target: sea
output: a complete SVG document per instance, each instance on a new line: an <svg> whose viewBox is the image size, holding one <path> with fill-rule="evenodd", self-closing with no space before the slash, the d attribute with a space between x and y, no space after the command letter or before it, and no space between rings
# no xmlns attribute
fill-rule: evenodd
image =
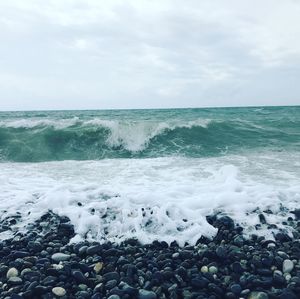
<svg viewBox="0 0 300 299"><path fill-rule="evenodd" d="M195 244L201 236L213 237L218 231L205 220L208 215L227 215L244 228L245 235L258 234L272 238L276 230L292 231L286 220L296 208L300 208L300 107L278 107L216 108L194 109L133 110L63 111L0 112L0 222L15 215L17 220L10 230L0 232L0 240L30 229L35 221L48 211L69 217L77 235L71 241L78 242L85 239L103 242L121 242L129 238L136 238L143 243L149 243L155 240L170 242L175 240L181 245L186 243ZM260 214L265 216L266 224L260 223Z"/></svg>

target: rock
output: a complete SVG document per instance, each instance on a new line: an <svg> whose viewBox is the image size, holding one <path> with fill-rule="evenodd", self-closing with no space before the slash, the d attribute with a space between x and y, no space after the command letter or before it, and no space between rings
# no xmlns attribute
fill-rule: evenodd
<svg viewBox="0 0 300 299"><path fill-rule="evenodd" d="M12 256L14 259L26 257L30 255L28 252L22 251L14 251L12 254Z"/></svg>
<svg viewBox="0 0 300 299"><path fill-rule="evenodd" d="M6 276L7 278L8 279L12 277L17 277L19 273L17 269L15 268L10 268L7 272Z"/></svg>
<svg viewBox="0 0 300 299"><path fill-rule="evenodd" d="M80 290L84 291L87 290L88 286L85 284L80 284L77 286L81 289Z"/></svg>
<svg viewBox="0 0 300 299"><path fill-rule="evenodd" d="M72 275L76 281L76 282L81 283L85 283L87 279L86 278L81 271L76 270L72 272Z"/></svg>
<svg viewBox="0 0 300 299"><path fill-rule="evenodd" d="M101 262L99 262L95 264L93 270L94 268L94 270L96 273L97 274L101 271L103 267L103 263Z"/></svg>
<svg viewBox="0 0 300 299"><path fill-rule="evenodd" d="M56 253L51 256L52 260L56 262L67 261L69 260L71 256L67 254L61 253Z"/></svg>
<svg viewBox="0 0 300 299"><path fill-rule="evenodd" d="M218 257L223 259L226 258L227 254L227 251L225 247L223 246L218 246L216 250L216 254Z"/></svg>
<svg viewBox="0 0 300 299"><path fill-rule="evenodd" d="M177 252L173 254L172 257L174 259L178 258L180 256L178 252Z"/></svg>
<svg viewBox="0 0 300 299"><path fill-rule="evenodd" d="M259 214L259 216L258 214L259 218L261 224L266 224L267 222L265 217L264 214Z"/></svg>
<svg viewBox="0 0 300 299"><path fill-rule="evenodd" d="M269 297L265 292L261 292L253 291L255 292L251 292L248 297L248 299L268 299Z"/></svg>
<svg viewBox="0 0 300 299"><path fill-rule="evenodd" d="M103 278L107 281L111 280L115 280L119 281L120 276L118 272L107 272L109 273L105 273L103 276Z"/></svg>
<svg viewBox="0 0 300 299"><path fill-rule="evenodd" d="M117 284L118 283L117 280L109 280L105 285L106 288L110 290L110 289L114 288Z"/></svg>
<svg viewBox="0 0 300 299"><path fill-rule="evenodd" d="M26 268L21 271L21 276L27 275L25 274L28 273L32 271L30 268Z"/></svg>
<svg viewBox="0 0 300 299"><path fill-rule="evenodd" d="M124 282L120 282L119 286L121 290L123 290L125 294L127 294L132 297L136 297L138 293L138 290L137 289L132 287L126 283Z"/></svg>
<svg viewBox="0 0 300 299"><path fill-rule="evenodd" d="M220 217L220 218L216 220L215 226L217 227L221 227L222 226L230 230L230 229L234 229L234 221L228 216L224 216Z"/></svg>
<svg viewBox="0 0 300 299"><path fill-rule="evenodd" d="M209 269L209 273L214 274L216 274L218 272L218 268L214 266L210 266Z"/></svg>
<svg viewBox="0 0 300 299"><path fill-rule="evenodd" d="M240 263L239 262L235 262L232 264L232 268L235 273L240 274L244 271Z"/></svg>
<svg viewBox="0 0 300 299"><path fill-rule="evenodd" d="M120 296L116 295L112 295L107 298L109 299L120 299Z"/></svg>
<svg viewBox="0 0 300 299"><path fill-rule="evenodd" d="M42 282L42 284L46 286L50 286L54 285L54 284L57 280L57 278L53 276L47 276Z"/></svg>
<svg viewBox="0 0 300 299"><path fill-rule="evenodd" d="M66 295L66 290L64 288L60 287L54 287L53 289L52 287L52 292L55 296L60 297L62 297Z"/></svg>
<svg viewBox="0 0 300 299"><path fill-rule="evenodd" d="M231 292L235 294L235 295L239 295L241 293L242 289L242 287L238 284L232 284L230 288Z"/></svg>
<svg viewBox="0 0 300 299"><path fill-rule="evenodd" d="M140 289L139 291L138 298L141 299L156 299L157 297L156 293L152 291L148 291L144 289Z"/></svg>
<svg viewBox="0 0 300 299"><path fill-rule="evenodd" d="M18 277L11 277L8 279L8 283L12 285L18 285L22 284L22 279Z"/></svg>
<svg viewBox="0 0 300 299"><path fill-rule="evenodd" d="M209 270L207 266L202 266L200 270L202 273L207 273Z"/></svg>
<svg viewBox="0 0 300 299"><path fill-rule="evenodd" d="M201 289L206 287L208 285L209 281L209 280L204 277L200 277L196 278L192 278L190 284L197 289Z"/></svg>
<svg viewBox="0 0 300 299"><path fill-rule="evenodd" d="M99 244L91 246L86 249L86 254L89 255L93 255L97 253L100 253L102 249L102 246Z"/></svg>
<svg viewBox="0 0 300 299"><path fill-rule="evenodd" d="M291 260L287 259L285 260L284 260L282 268L284 274L285 273L289 273L293 270L294 266L294 264Z"/></svg>
<svg viewBox="0 0 300 299"><path fill-rule="evenodd" d="M296 220L300 220L300 209L295 209L295 210L290 213L293 213L295 216Z"/></svg>

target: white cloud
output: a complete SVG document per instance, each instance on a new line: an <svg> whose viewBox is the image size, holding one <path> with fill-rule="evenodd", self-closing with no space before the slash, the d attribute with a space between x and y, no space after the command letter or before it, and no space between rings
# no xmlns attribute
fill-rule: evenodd
<svg viewBox="0 0 300 299"><path fill-rule="evenodd" d="M300 104L300 94L297 88L291 89L291 81L299 77L300 65L300 22L298 18L300 11L300 3L292 0L240 1L236 0L220 1L178 0L172 1L122 0L74 0L70 1L48 0L11 0L0 2L0 36L1 40L0 57L0 109L127 108L157 107L283 104Z"/></svg>

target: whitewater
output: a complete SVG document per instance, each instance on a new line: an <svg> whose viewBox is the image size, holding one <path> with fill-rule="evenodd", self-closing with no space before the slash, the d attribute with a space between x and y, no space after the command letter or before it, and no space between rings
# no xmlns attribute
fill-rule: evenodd
<svg viewBox="0 0 300 299"><path fill-rule="evenodd" d="M137 238L143 243L149 243L154 240L177 241L181 246L187 242L194 245L201 236L213 237L217 230L205 220L208 215L228 215L244 228L245 234L266 235L269 239L279 228L291 233L291 229L284 221L291 212L300 205L300 107L255 107L250 108L186 109L147 110L4 112L0 112L0 221L17 214L17 221L9 231L3 229L0 233L1 240L22 231L29 230L33 222L50 210L61 216L68 216L74 226L76 234L72 241L89 240L121 242L128 238ZM259 224L259 214L265 215L267 224ZM270 229L272 224L278 227Z"/></svg>

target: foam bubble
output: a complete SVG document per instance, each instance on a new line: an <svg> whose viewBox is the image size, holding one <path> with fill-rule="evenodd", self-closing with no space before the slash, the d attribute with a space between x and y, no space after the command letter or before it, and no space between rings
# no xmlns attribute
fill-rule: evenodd
<svg viewBox="0 0 300 299"><path fill-rule="evenodd" d="M75 240L86 238L91 240L119 242L131 237L135 237L145 244L156 239L169 242L176 240L182 245L186 242L194 244L202 235L212 237L217 231L206 222L205 216L218 212L229 215L246 228L246 232L251 233L259 220L257 214L269 209L275 214L265 215L268 221L283 228L282 221L287 218L288 211L298 206L300 195L299 170L285 152L273 154L273 159L266 159L263 154L254 153L247 156L231 156L200 159L180 158L134 159L121 159L94 161L67 161L61 162L21 164L13 163L0 163L0 182L1 187L0 200L0 211L8 211L1 214L1 220L20 211L23 220L12 229L24 229L27 224L37 219L49 209L58 214L68 216L74 225L77 235ZM261 229L257 234L268 234L269 230ZM299 158L299 154L294 153L292 157Z"/></svg>

